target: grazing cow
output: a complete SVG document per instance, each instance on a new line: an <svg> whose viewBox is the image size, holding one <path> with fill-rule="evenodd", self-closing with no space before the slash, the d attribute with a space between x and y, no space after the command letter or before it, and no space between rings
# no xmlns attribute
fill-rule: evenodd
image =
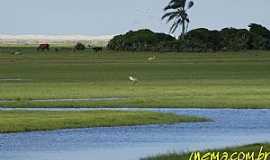
<svg viewBox="0 0 270 160"><path fill-rule="evenodd" d="M50 49L50 45L48 44L40 44L38 48L36 49L39 51L45 51L45 50L49 51Z"/></svg>
<svg viewBox="0 0 270 160"><path fill-rule="evenodd" d="M92 48L95 52L99 52L103 50L103 48L101 47L92 47Z"/></svg>

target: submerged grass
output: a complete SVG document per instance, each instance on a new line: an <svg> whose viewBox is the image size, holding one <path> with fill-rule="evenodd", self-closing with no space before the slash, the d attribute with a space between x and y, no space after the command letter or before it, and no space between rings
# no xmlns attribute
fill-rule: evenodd
<svg viewBox="0 0 270 160"><path fill-rule="evenodd" d="M199 117L190 116L178 115L171 113L162 113L150 112L138 111L134 112L120 111L0 111L0 133L6 133L19 132L53 130L58 129L81 128L102 127L125 126L136 125L159 124L168 124L184 122L195 122L208 121L208 119Z"/></svg>
<svg viewBox="0 0 270 160"><path fill-rule="evenodd" d="M220 158L221 160L222 153L226 152L230 155L231 155L236 152L237 152L237 155L242 152L247 155L248 151L251 155L254 151L254 159L256 159L262 147L263 147L263 151L262 152L265 156L265 153L268 153L268 158L267 156L265 160L268 160L270 157L270 144L266 143L268 144L255 144L242 146L229 148L212 150L200 152L200 153L202 156L207 153L213 153L218 154L216 153L220 152ZM146 158L142 158L141 160L189 160L192 154L193 153L170 153L172 154L167 154L150 157ZM214 160L218 160L216 156L214 159ZM266 157L260 157L263 159ZM243 156L244 155L240 156L243 157ZM208 158L206 157L205 157L206 159ZM246 156L245 159L247 158ZM192 158L194 158L193 156ZM252 160L251 158L250 160Z"/></svg>
<svg viewBox="0 0 270 160"><path fill-rule="evenodd" d="M113 52L92 53L87 51L74 53L66 49L58 52L39 53L33 48L0 48L0 99L6 99L17 100L13 102L0 101L0 106L9 107L193 107L222 108L226 107L231 108L269 108L270 104L270 52L252 51L224 53L149 53ZM82 98L100 98L103 97L124 97L124 99L109 101L87 102L33 102L32 99ZM128 77L130 74L139 79L139 83L136 86L129 82ZM11 49L13 51L20 50L22 55L15 56L10 53ZM154 55L158 58L154 61L148 63L147 58Z"/></svg>

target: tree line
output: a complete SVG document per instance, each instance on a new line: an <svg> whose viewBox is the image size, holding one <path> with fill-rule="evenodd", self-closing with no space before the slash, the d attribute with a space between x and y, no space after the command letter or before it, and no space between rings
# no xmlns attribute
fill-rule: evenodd
<svg viewBox="0 0 270 160"><path fill-rule="evenodd" d="M108 48L112 50L123 51L148 51L171 52L200 52L223 51L228 51L251 50L270 50L270 31L265 27L261 25L253 23L249 25L249 29L225 28L219 31L215 30L209 30L205 28L201 28L195 29L185 33L184 38L177 39L172 36L168 34L162 33L156 33L151 31L147 29L135 31L131 31L125 34L116 36L108 43Z"/></svg>
<svg viewBox="0 0 270 160"><path fill-rule="evenodd" d="M179 37L175 38L170 35L162 33L155 33L150 30L146 29L137 31L131 31L123 35L119 35L114 37L108 44L108 48L112 50L135 51L139 51L182 52L196 52L219 51L227 51L250 50L270 50L270 31L265 27L259 24L254 23L250 24L248 29L225 28L219 31L215 30L209 30L205 28L200 28L192 30L188 32L188 27L190 22L190 18L187 12L194 6L194 2L191 0L170 0L168 5L165 6L164 10L165 14L162 16L162 20L166 20L167 23L173 22L170 28L170 33L175 33L178 28L182 29Z"/></svg>

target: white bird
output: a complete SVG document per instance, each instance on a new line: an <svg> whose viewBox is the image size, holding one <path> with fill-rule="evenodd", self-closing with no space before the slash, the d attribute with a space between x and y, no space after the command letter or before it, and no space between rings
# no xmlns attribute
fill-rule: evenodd
<svg viewBox="0 0 270 160"><path fill-rule="evenodd" d="M14 55L21 55L21 52L20 52L16 51L18 52L13 52Z"/></svg>
<svg viewBox="0 0 270 160"><path fill-rule="evenodd" d="M153 57L149 57L148 60L149 61L154 61L156 58L156 56L151 56Z"/></svg>
<svg viewBox="0 0 270 160"><path fill-rule="evenodd" d="M133 84L134 84L138 83L138 79L132 76L129 76L129 80L133 82Z"/></svg>

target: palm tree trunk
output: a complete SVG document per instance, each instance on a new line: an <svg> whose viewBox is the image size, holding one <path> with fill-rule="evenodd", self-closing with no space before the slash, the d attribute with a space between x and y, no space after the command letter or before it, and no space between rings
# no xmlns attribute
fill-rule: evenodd
<svg viewBox="0 0 270 160"><path fill-rule="evenodd" d="M185 20L182 24L182 32L180 38L184 39L184 36L186 31L186 27Z"/></svg>

